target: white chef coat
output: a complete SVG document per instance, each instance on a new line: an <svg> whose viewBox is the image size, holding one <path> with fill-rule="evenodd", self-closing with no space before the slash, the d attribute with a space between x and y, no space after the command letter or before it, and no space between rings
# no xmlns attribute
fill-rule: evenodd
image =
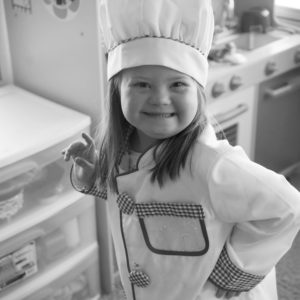
<svg viewBox="0 0 300 300"><path fill-rule="evenodd" d="M163 187L151 182L151 169L154 165L152 148L140 156L136 170L128 173L122 173L117 176L118 194L107 192L110 222L119 270L126 295L128 300L215 300L216 285L228 290L243 291L238 297L232 298L239 300L276 300L277 296L274 266L291 246L292 242L300 227L300 193L286 181L284 177L249 160L240 146L233 147L226 141L217 140L212 127L208 125L198 139L189 161L181 172L179 178L173 181L167 180ZM103 197L105 191L95 187L87 193Z"/></svg>

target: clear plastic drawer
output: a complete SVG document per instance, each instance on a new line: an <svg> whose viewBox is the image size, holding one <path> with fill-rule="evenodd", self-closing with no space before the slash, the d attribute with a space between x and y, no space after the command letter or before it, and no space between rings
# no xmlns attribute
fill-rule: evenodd
<svg viewBox="0 0 300 300"><path fill-rule="evenodd" d="M13 288L18 284L29 279L29 278L38 276L42 273L74 253L79 251L92 243L96 242L96 225L94 201L93 197L81 197L76 201L46 218L42 221L38 220L35 225L27 229L16 234L1 242L0 255L0 266L1 270L0 281L0 299L3 291ZM12 226L9 226L4 232L4 234L12 230ZM14 226L19 227L22 223Z"/></svg>
<svg viewBox="0 0 300 300"><path fill-rule="evenodd" d="M7 290L0 294L1 300L98 300L100 294L98 256L98 248L97 243L93 243L82 249L79 249L62 260L57 261L57 263L51 266L46 270L40 272L39 276L34 276L27 280L22 282L13 289Z"/></svg>
<svg viewBox="0 0 300 300"><path fill-rule="evenodd" d="M66 163L61 158L57 160L33 171L32 169L28 171L1 183L0 187L0 245L4 241L36 225L53 216L82 198L82 194L77 192L71 187L69 175L70 169L70 164ZM23 184L18 184L18 180L22 180Z"/></svg>

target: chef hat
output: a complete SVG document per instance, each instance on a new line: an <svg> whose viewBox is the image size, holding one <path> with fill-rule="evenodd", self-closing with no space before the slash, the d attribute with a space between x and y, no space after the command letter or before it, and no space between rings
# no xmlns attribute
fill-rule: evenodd
<svg viewBox="0 0 300 300"><path fill-rule="evenodd" d="M208 69L208 65L207 58L211 45L213 34L214 21L211 0L100 0L100 26L103 41L108 57L107 73L109 79L123 69L145 65L160 65L173 69L191 76L203 86L206 85Z"/></svg>

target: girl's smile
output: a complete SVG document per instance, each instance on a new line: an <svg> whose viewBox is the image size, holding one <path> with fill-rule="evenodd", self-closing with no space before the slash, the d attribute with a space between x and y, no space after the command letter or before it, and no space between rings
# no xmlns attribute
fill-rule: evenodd
<svg viewBox="0 0 300 300"><path fill-rule="evenodd" d="M157 140L164 139L176 135L188 126L194 118L198 108L198 84L189 76L174 70L161 66L142 66L129 69L123 71L120 89L122 111L127 121L137 129L137 135L135 143L137 150L142 151L157 142Z"/></svg>
<svg viewBox="0 0 300 300"><path fill-rule="evenodd" d="M157 113L145 112L144 114L147 116L157 118L167 118L174 117L175 115L175 113Z"/></svg>

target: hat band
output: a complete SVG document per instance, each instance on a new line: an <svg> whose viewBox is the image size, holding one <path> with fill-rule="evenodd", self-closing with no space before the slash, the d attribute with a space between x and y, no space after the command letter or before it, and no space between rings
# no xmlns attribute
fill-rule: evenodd
<svg viewBox="0 0 300 300"><path fill-rule="evenodd" d="M204 87L206 85L208 72L208 64L206 56L199 50L190 45L183 43L183 42L164 37L144 37L127 41L113 48L108 54L108 79L109 79L124 69L146 65L158 65L167 67L186 74L192 77Z"/></svg>

